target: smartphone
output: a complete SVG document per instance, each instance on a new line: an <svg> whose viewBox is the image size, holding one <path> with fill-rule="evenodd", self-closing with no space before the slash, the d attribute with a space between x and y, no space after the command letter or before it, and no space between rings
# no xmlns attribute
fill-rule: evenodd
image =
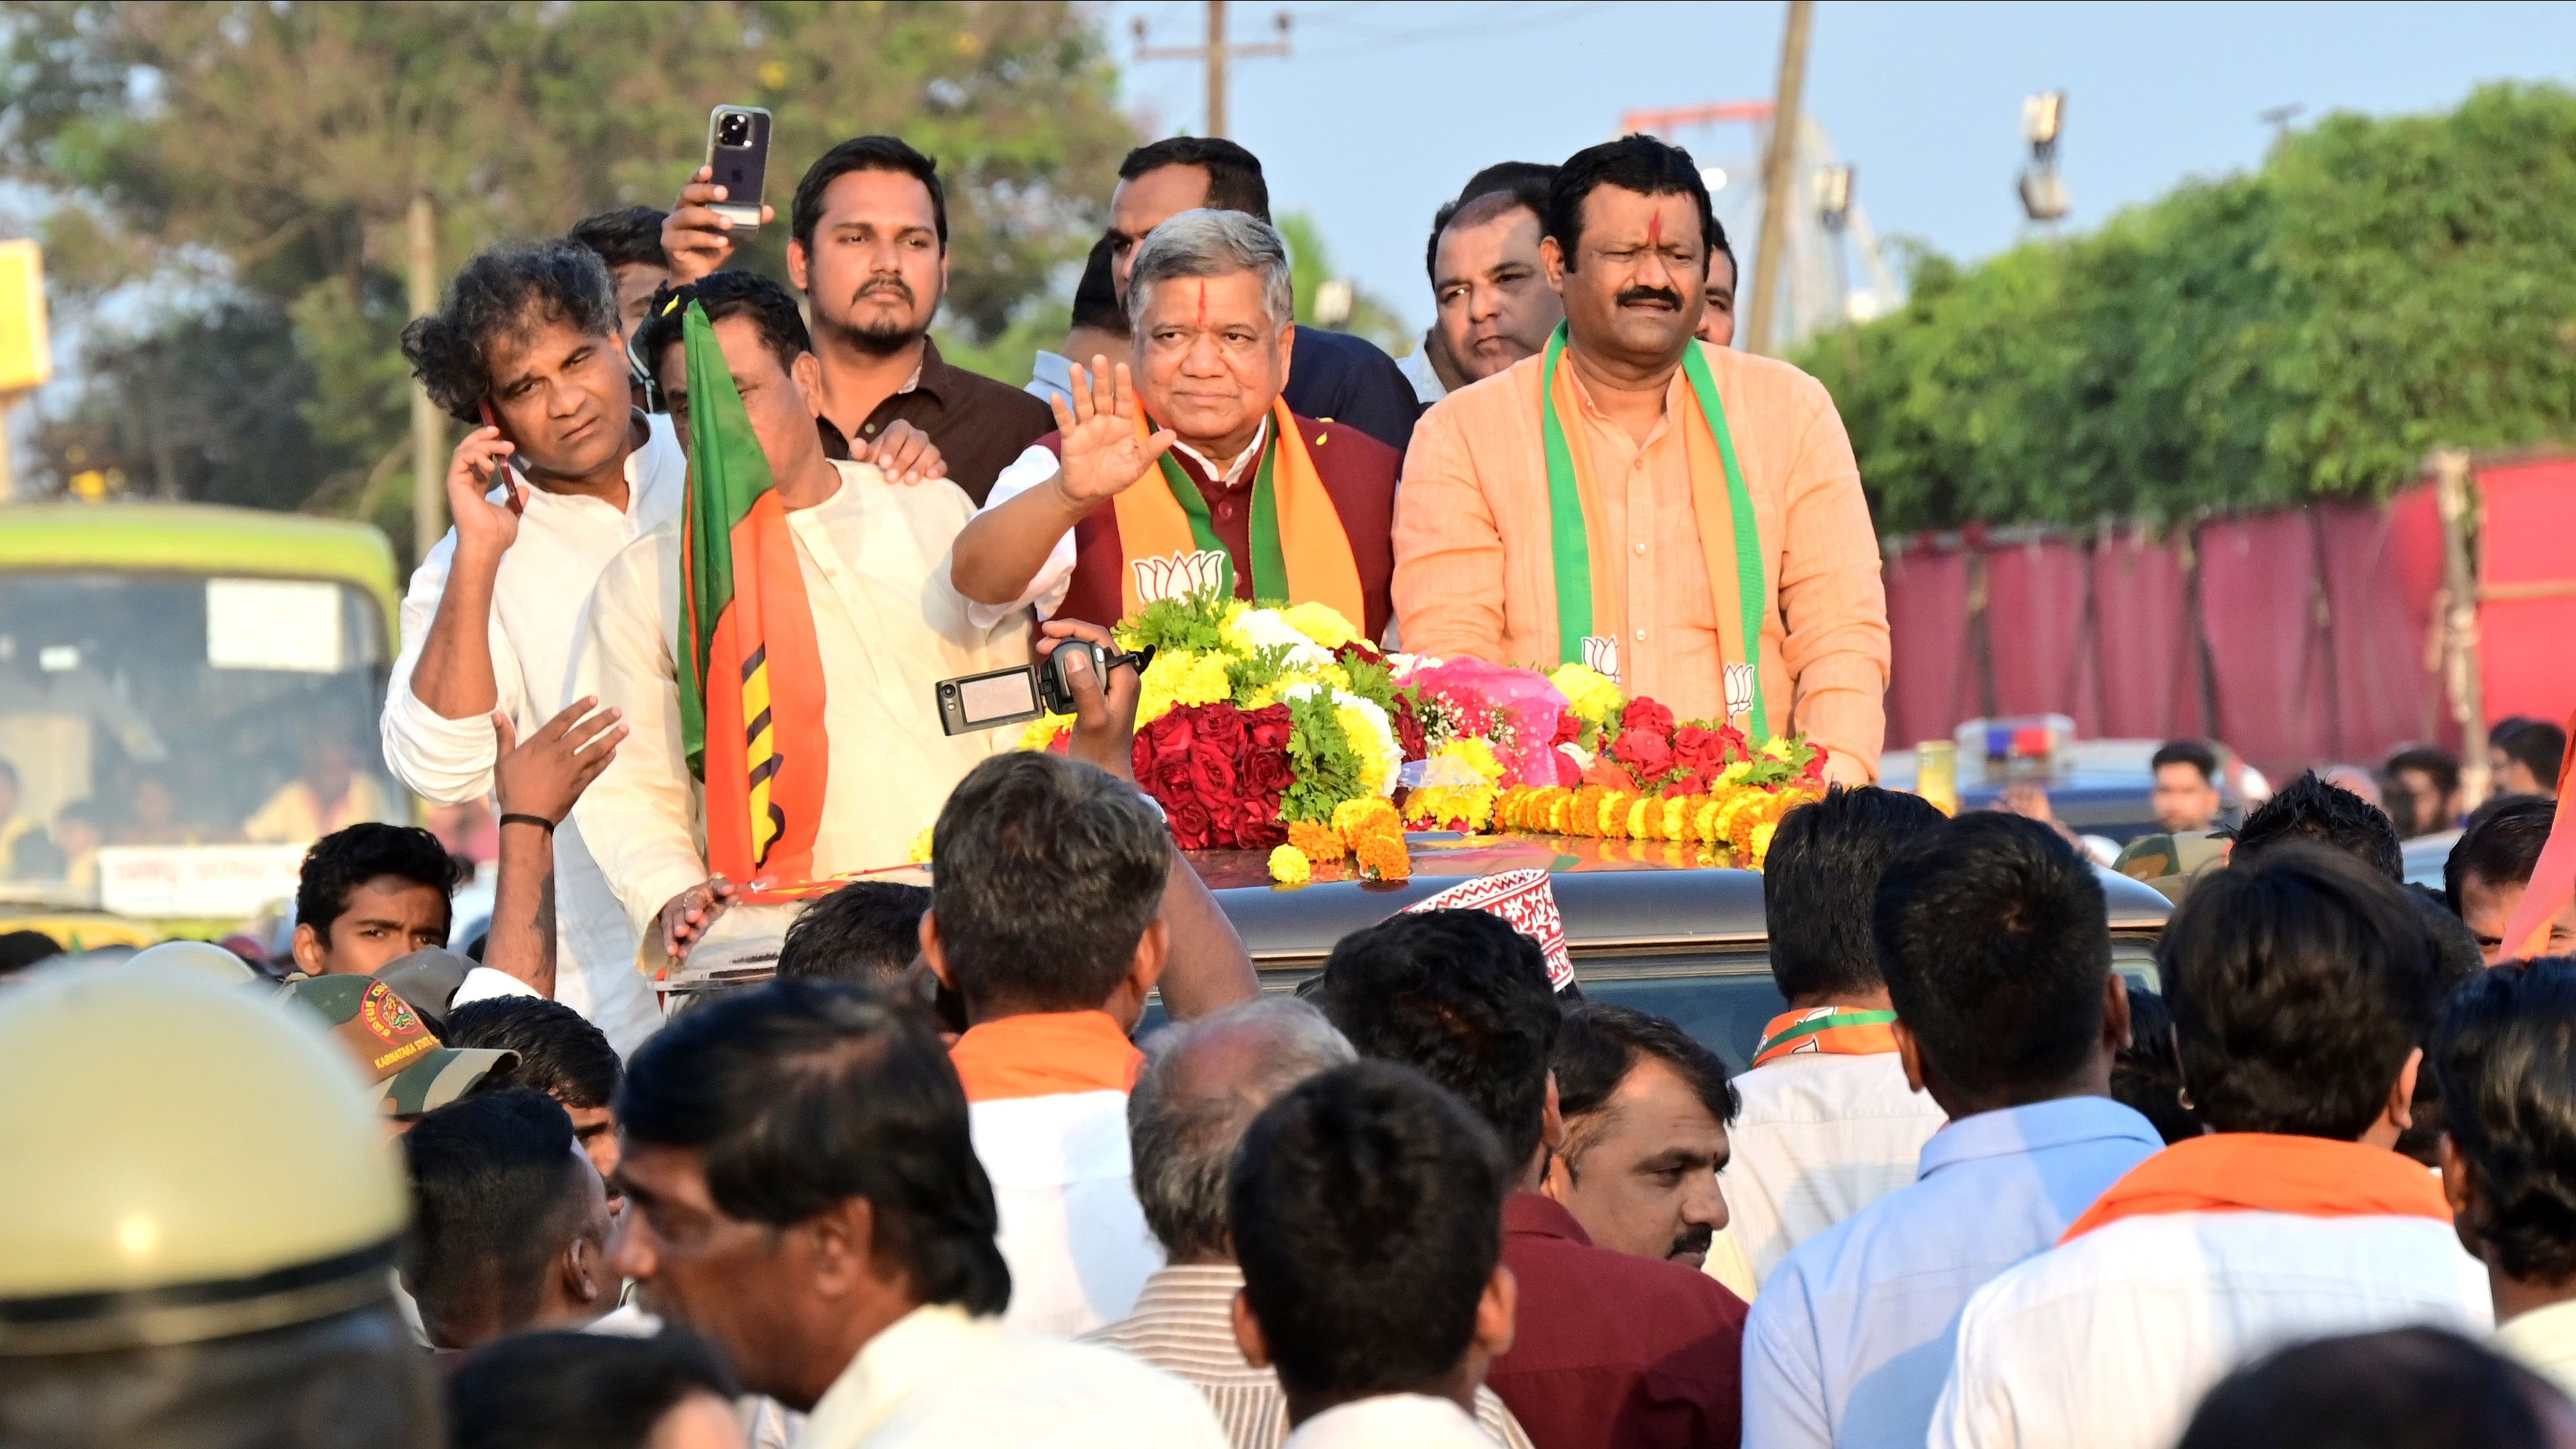
<svg viewBox="0 0 2576 1449"><path fill-rule="evenodd" d="M498 462L491 480L503 488L507 505L515 515L524 515L524 499L508 455L504 455ZM481 420L484 426L497 428L495 413L487 398L479 406Z"/></svg>
<svg viewBox="0 0 2576 1449"><path fill-rule="evenodd" d="M724 187L728 198L710 208L730 220L736 232L753 232L759 227L772 127L772 113L757 107L719 105L711 111L706 161L713 183Z"/></svg>

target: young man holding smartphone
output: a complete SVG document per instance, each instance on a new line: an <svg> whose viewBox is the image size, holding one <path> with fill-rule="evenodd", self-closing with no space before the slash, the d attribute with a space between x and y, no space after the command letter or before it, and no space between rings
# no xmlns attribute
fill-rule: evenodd
<svg viewBox="0 0 2576 1449"><path fill-rule="evenodd" d="M928 333L949 281L948 220L945 192L934 161L897 137L863 136L840 143L809 167L795 190L787 255L790 276L810 305L821 417L858 455L902 421L924 431L945 461L947 477L980 506L1001 470L1056 425L1045 403L1020 388L946 363ZM737 221L717 209L746 212L758 197L733 200L705 167L685 186L664 225L663 242L675 283L689 283L717 271L733 254ZM775 217L774 207L758 208L763 222Z"/></svg>

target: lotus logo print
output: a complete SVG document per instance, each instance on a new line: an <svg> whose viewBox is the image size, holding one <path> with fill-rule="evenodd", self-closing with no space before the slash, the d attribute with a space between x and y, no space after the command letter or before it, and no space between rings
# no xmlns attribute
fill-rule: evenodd
<svg viewBox="0 0 2576 1449"><path fill-rule="evenodd" d="M1586 636L1582 641L1583 663L1596 672L1616 682L1620 676L1620 659L1619 640L1614 636Z"/></svg>
<svg viewBox="0 0 2576 1449"><path fill-rule="evenodd" d="M1148 604L1166 599L1187 597L1210 591L1226 592L1230 583L1231 566L1229 556L1224 551L1177 552L1166 557L1133 560L1139 604Z"/></svg>
<svg viewBox="0 0 2576 1449"><path fill-rule="evenodd" d="M1750 712L1753 703L1756 678L1754 665L1746 664L1729 664L1724 667L1723 674L1727 713L1730 719Z"/></svg>

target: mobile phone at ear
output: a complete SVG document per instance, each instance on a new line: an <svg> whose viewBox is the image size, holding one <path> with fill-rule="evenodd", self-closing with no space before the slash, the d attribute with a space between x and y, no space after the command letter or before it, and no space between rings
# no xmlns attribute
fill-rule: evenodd
<svg viewBox="0 0 2576 1449"><path fill-rule="evenodd" d="M506 504L515 515L524 515L524 497L508 456L504 456L497 461L491 480L504 490ZM480 417L484 426L497 428L495 413L488 399L480 403Z"/></svg>
<svg viewBox="0 0 2576 1449"><path fill-rule="evenodd" d="M772 128L772 114L764 108L720 105L711 111L706 162L713 183L725 187L726 200L711 205L711 209L728 219L737 233L755 231L759 228Z"/></svg>

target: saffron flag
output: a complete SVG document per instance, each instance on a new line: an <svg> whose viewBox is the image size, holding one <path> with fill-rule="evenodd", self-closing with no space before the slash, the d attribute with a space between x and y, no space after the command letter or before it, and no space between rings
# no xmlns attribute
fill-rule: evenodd
<svg viewBox="0 0 2576 1449"><path fill-rule="evenodd" d="M690 301L683 322L690 427L687 496L683 517L681 612L676 649L684 750L691 773L704 783L709 871L737 883L748 901L795 899L809 883L828 770L823 672L795 543L769 467L711 324L698 302Z"/></svg>

